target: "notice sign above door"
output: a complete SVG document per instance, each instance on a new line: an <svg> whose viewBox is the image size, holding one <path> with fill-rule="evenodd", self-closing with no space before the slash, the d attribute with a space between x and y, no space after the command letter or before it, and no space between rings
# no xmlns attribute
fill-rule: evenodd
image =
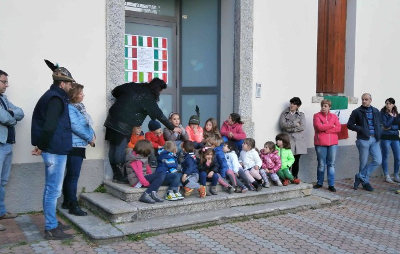
<svg viewBox="0 0 400 254"><path fill-rule="evenodd" d="M168 61L167 38L125 34L125 82L149 82L154 78L158 77L168 83Z"/></svg>

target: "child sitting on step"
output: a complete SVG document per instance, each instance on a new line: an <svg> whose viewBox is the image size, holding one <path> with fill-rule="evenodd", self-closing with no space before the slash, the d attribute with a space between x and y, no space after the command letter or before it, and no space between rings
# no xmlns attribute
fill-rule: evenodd
<svg viewBox="0 0 400 254"><path fill-rule="evenodd" d="M127 147L133 149L136 143L140 140L144 140L145 138L145 137L142 131L141 126L135 126L134 128L133 126L132 132L129 143L128 143Z"/></svg>
<svg viewBox="0 0 400 254"><path fill-rule="evenodd" d="M230 170L227 171L227 175L231 182L231 183L235 189L235 192L239 192L243 193L247 192L247 188L239 179L239 177L246 182L250 182L249 181L242 167L239 162L236 150L236 146L234 142L230 141L224 143L223 148L228 167L234 173L235 177L231 177L230 172Z"/></svg>
<svg viewBox="0 0 400 254"><path fill-rule="evenodd" d="M196 157L194 153L194 143L190 141L184 141L182 145L182 151L184 155L184 159L182 163L182 176L181 180L184 187L184 197L190 196L194 189L198 189L199 193L205 193L205 186L200 186L198 182L199 180L199 173L197 165L197 161Z"/></svg>
<svg viewBox="0 0 400 254"><path fill-rule="evenodd" d="M264 181L264 187L269 187L269 178L274 183L279 186L282 186L282 184L277 174L276 175L277 171L281 168L281 160L275 147L275 144L271 141L269 141L264 144L264 148L260 150L260 155L262 162L262 166L260 170L260 173Z"/></svg>
<svg viewBox="0 0 400 254"><path fill-rule="evenodd" d="M177 169L178 163L177 165L177 160L176 156L177 148L175 142L171 141L167 141L162 149L158 151L159 155L157 160L158 164L155 172L165 174L164 182L161 184L164 185L169 186L165 199L169 201L174 201L183 199L183 196L179 193L179 188L181 185L180 181L181 177L181 173Z"/></svg>
<svg viewBox="0 0 400 254"><path fill-rule="evenodd" d="M240 153L239 161L240 161L245 171L246 175L250 180L251 181L251 185L255 188L256 191L260 191L262 188L262 178L259 172L259 170L262 166L262 162L258 153L255 148L255 140L251 138L247 138L243 140L242 150Z"/></svg>
<svg viewBox="0 0 400 254"><path fill-rule="evenodd" d="M132 187L138 188L143 187L147 187L147 189L138 200L142 202L147 203L163 202L163 200L159 198L157 194L158 190L165 178L165 174L156 172L153 174L151 169L148 163L148 157L153 149L151 142L147 140L140 140L136 142L134 149L128 148L126 152L126 161L125 168L127 175L129 183Z"/></svg>
<svg viewBox="0 0 400 254"><path fill-rule="evenodd" d="M207 195L217 195L216 185L217 185L219 177L219 169L220 167L215 157L214 150L211 148L206 148L206 147L202 149L200 161L198 166L199 172L199 176L200 180L199 180L201 187L205 187L207 181L211 181L211 186L210 184L209 192L206 193L205 188L203 193L200 193L200 197L203 198Z"/></svg>
<svg viewBox="0 0 400 254"><path fill-rule="evenodd" d="M285 133L281 133L276 136L276 141L278 154L281 159L281 167L277 173L279 177L283 180L283 185L285 186L289 184L289 181L293 183L297 184L301 183L299 179L295 179L289 169L293 165L294 161L295 161L294 156L291 150L290 139L289 135Z"/></svg>

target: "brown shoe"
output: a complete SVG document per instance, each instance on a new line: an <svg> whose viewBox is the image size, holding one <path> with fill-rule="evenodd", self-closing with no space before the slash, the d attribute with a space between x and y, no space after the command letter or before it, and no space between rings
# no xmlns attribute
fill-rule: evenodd
<svg viewBox="0 0 400 254"><path fill-rule="evenodd" d="M5 231L6 229L6 227L4 225L0 224L0 231Z"/></svg>
<svg viewBox="0 0 400 254"><path fill-rule="evenodd" d="M19 215L17 214L8 212L7 211L4 215L0 216L0 220L5 219L10 219L15 218Z"/></svg>

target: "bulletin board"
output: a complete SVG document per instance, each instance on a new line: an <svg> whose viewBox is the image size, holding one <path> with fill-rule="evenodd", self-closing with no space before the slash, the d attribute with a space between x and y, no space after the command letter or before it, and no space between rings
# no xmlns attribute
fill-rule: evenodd
<svg viewBox="0 0 400 254"><path fill-rule="evenodd" d="M155 77L162 79L168 84L168 43L167 38L138 35L125 34L125 82L149 82Z"/></svg>

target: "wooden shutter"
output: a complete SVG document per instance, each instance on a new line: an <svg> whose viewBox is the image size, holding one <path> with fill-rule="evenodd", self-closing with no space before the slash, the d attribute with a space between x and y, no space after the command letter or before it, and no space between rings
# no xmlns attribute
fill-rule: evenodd
<svg viewBox="0 0 400 254"><path fill-rule="evenodd" d="M317 92L324 93L344 93L344 87L345 62L346 30L347 0L319 0L318 13L318 27L317 62Z"/></svg>

